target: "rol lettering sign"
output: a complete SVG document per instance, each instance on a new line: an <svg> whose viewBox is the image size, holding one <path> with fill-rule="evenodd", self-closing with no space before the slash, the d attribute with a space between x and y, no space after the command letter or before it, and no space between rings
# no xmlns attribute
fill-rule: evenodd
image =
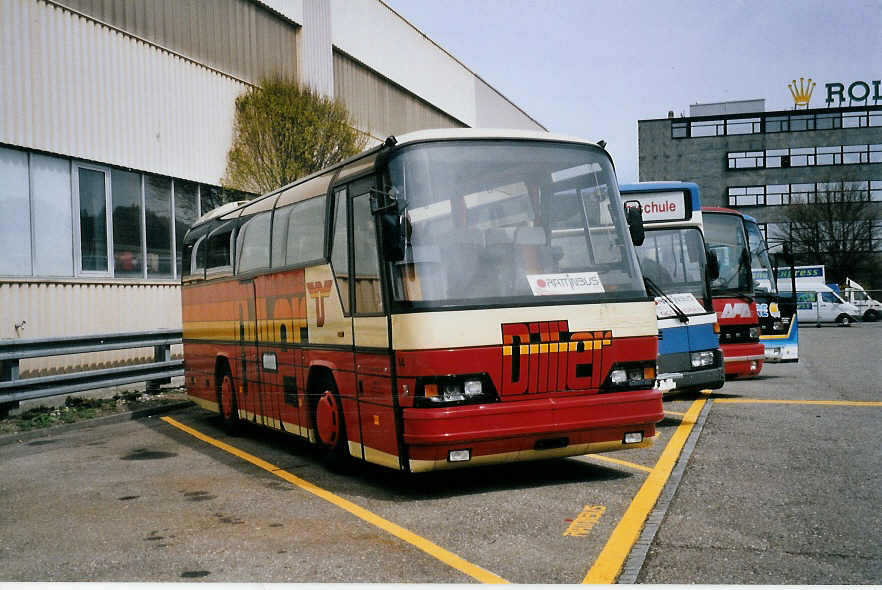
<svg viewBox="0 0 882 590"><path fill-rule="evenodd" d="M847 87L844 83L836 82L826 84L826 105L829 107L834 106L834 102L838 100L835 106L841 106L847 99L849 103L853 102L864 103L871 99L875 105L882 99L882 81L876 80L871 82L859 81L851 82Z"/></svg>
<svg viewBox="0 0 882 590"><path fill-rule="evenodd" d="M686 201L685 193L681 191L658 191L644 196L636 193L627 195L629 199L637 200L641 205L644 222L663 221L680 221L688 219L692 209Z"/></svg>

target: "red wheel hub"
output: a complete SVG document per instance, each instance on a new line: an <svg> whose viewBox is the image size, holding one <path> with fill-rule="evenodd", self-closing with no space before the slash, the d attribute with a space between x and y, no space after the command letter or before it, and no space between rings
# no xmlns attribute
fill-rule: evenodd
<svg viewBox="0 0 882 590"><path fill-rule="evenodd" d="M316 424L319 438L324 445L334 448L337 444L340 436L340 408L336 398L331 391L326 390L318 400L316 408Z"/></svg>
<svg viewBox="0 0 882 590"><path fill-rule="evenodd" d="M234 387L230 375L225 375L221 385L221 411L224 418L229 419L236 418L233 415L233 403Z"/></svg>

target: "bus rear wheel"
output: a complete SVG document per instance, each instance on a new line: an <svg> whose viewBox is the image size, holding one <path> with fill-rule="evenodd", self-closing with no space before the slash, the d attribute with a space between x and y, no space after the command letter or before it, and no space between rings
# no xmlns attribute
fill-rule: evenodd
<svg viewBox="0 0 882 590"><path fill-rule="evenodd" d="M229 434L236 434L240 431L241 423L239 418L235 392L235 388L231 372L228 366L224 366L220 374L221 376L217 385L217 392L219 413L222 420L225 431Z"/></svg>
<svg viewBox="0 0 882 590"><path fill-rule="evenodd" d="M343 407L340 403L340 396L337 392L337 388L332 380L326 378L318 388L318 398L315 403L315 423L316 437L322 448L336 455L342 455L346 446L346 425L343 420Z"/></svg>

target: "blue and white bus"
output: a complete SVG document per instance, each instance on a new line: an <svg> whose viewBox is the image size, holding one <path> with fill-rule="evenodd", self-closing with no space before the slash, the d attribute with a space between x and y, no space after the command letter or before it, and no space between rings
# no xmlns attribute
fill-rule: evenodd
<svg viewBox="0 0 882 590"><path fill-rule="evenodd" d="M697 184L684 182L646 182L619 186L624 201L639 201L643 212L645 239L637 251L644 278L655 297L659 331L657 370L659 388L666 391L693 391L721 388L725 382L723 356L719 343L719 326L711 298L710 284L718 271L716 260L707 250L703 234L701 206Z"/></svg>

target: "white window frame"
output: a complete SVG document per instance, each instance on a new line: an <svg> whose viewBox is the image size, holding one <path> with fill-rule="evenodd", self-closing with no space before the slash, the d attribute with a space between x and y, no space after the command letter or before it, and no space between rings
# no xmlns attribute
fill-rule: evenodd
<svg viewBox="0 0 882 590"><path fill-rule="evenodd" d="M74 275L78 277L114 277L113 238L111 183L111 169L107 167L79 161L71 160L71 187L73 214L72 218L74 250ZM106 228L107 270L83 270L82 265L82 247L81 238L79 175L79 169L85 169L104 173Z"/></svg>

